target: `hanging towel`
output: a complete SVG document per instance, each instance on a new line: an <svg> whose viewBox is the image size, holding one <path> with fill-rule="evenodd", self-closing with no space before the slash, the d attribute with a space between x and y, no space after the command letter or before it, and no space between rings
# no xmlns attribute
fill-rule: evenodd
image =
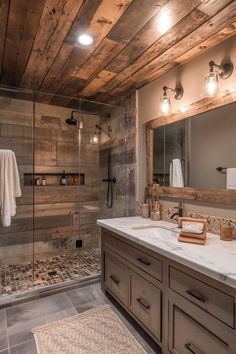
<svg viewBox="0 0 236 354"><path fill-rule="evenodd" d="M3 226L11 226L11 217L16 214L16 202L15 198L21 196L20 180L19 177L18 169L14 152L10 150L0 150L0 195L1 217Z"/></svg>
<svg viewBox="0 0 236 354"><path fill-rule="evenodd" d="M236 168L227 168L226 171L226 188L229 189L236 189Z"/></svg>
<svg viewBox="0 0 236 354"><path fill-rule="evenodd" d="M182 171L181 161L178 159L173 159L171 163L170 164L170 186L173 187L184 187L184 185Z"/></svg>

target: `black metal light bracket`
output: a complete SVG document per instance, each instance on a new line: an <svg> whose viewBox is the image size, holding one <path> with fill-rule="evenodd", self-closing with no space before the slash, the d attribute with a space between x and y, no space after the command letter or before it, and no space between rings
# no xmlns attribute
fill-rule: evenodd
<svg viewBox="0 0 236 354"><path fill-rule="evenodd" d="M234 67L233 63L229 60L227 61L226 61L221 64L220 65L215 63L214 61L210 61L209 64L209 71L212 72L214 71L214 68L216 68L218 69L218 73L221 79L226 79L231 76L232 73L234 69Z"/></svg>
<svg viewBox="0 0 236 354"><path fill-rule="evenodd" d="M171 88L167 86L163 86L163 90L164 92L163 96L167 96L167 90L168 90L175 93L174 98L178 100L182 98L184 91L182 86L177 84L175 88Z"/></svg>

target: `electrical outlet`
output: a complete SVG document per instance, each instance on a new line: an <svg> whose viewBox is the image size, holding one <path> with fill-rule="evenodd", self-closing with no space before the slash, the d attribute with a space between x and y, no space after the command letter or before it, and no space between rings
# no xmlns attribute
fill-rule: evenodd
<svg viewBox="0 0 236 354"><path fill-rule="evenodd" d="M82 246L82 240L76 240L76 248L81 248Z"/></svg>

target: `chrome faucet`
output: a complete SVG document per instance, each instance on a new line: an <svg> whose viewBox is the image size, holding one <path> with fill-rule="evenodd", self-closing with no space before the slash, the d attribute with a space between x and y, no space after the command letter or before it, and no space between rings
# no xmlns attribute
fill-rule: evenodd
<svg viewBox="0 0 236 354"><path fill-rule="evenodd" d="M174 208L179 210L178 211L172 214L170 218L172 219L176 216L181 217L183 216L183 201L180 201L179 204L179 206Z"/></svg>

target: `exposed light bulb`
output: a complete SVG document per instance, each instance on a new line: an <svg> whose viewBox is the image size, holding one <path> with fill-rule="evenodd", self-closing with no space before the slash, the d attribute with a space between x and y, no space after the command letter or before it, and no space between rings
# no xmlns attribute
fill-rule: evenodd
<svg viewBox="0 0 236 354"><path fill-rule="evenodd" d="M169 95L168 97L165 93L162 97L160 105L160 111L161 113L166 115L171 113L171 105Z"/></svg>
<svg viewBox="0 0 236 354"><path fill-rule="evenodd" d="M213 72L210 72L206 75L205 80L204 95L207 96L214 96L218 94L219 93L219 89L218 74L216 71L211 71Z"/></svg>
<svg viewBox="0 0 236 354"><path fill-rule="evenodd" d="M78 38L78 42L83 45L85 46L89 46L90 45L94 42L94 38L90 35L85 33L81 35Z"/></svg>
<svg viewBox="0 0 236 354"><path fill-rule="evenodd" d="M95 144L94 145L99 143L99 138L97 134L95 133L94 133L91 138L90 141L91 144Z"/></svg>

